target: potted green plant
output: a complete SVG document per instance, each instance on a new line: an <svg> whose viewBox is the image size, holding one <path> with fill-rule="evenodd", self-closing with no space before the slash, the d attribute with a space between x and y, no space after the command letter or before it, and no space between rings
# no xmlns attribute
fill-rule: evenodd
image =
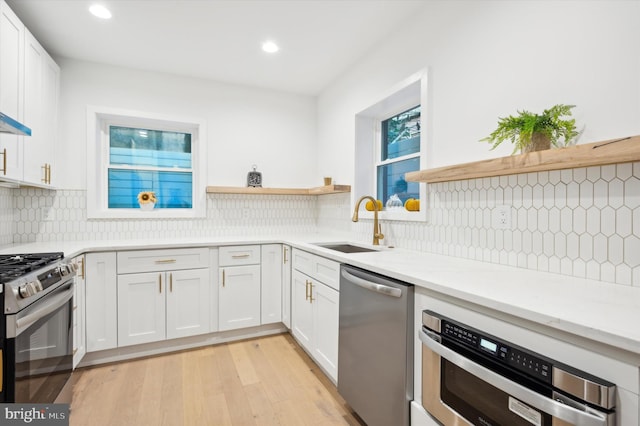
<svg viewBox="0 0 640 426"><path fill-rule="evenodd" d="M492 151L504 141L509 140L514 144L513 154L519 151L523 153L548 149L552 146L567 146L578 135L575 124L575 118L564 119L560 117L571 116L571 109L576 106L559 104L543 111L541 115L525 111L518 111L518 115L499 118L497 128L487 137L480 141L492 143Z"/></svg>

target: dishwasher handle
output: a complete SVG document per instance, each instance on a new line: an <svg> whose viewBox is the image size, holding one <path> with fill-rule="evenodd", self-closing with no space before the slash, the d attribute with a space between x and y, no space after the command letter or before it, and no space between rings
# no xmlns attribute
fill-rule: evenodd
<svg viewBox="0 0 640 426"><path fill-rule="evenodd" d="M343 269L341 272L343 278L354 284L359 286L370 291L372 291L388 296L399 298L402 296L402 291L401 289L373 282L357 277Z"/></svg>

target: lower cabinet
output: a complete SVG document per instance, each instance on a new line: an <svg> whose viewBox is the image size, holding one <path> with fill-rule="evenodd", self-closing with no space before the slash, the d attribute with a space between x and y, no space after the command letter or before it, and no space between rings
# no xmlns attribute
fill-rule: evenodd
<svg viewBox="0 0 640 426"><path fill-rule="evenodd" d="M261 325L261 266L257 265L249 265L225 267L220 267L219 286L219 330L224 331Z"/></svg>
<svg viewBox="0 0 640 426"><path fill-rule="evenodd" d="M295 269L292 274L292 291L291 300L292 308L291 329L294 336L314 359L333 380L337 382L339 301L339 292L317 280Z"/></svg>
<svg viewBox="0 0 640 426"><path fill-rule="evenodd" d="M242 245L240 246L227 246L219 247L219 275L218 279L219 317L219 331L225 331L261 325L261 256L262 250L260 245Z"/></svg>
<svg viewBox="0 0 640 426"><path fill-rule="evenodd" d="M118 276L118 347L152 342L167 339L196 335L210 332L210 302L209 269L194 269L188 270L123 274Z"/></svg>
<svg viewBox="0 0 640 426"><path fill-rule="evenodd" d="M72 262L77 272L74 281L73 310L73 369L77 366L86 353L85 313L85 257L82 255L72 259Z"/></svg>
<svg viewBox="0 0 640 426"><path fill-rule="evenodd" d="M116 252L105 252L103 253L89 253L85 255L85 304L86 348L87 352L91 352L115 348L118 346L117 312L117 283Z"/></svg>

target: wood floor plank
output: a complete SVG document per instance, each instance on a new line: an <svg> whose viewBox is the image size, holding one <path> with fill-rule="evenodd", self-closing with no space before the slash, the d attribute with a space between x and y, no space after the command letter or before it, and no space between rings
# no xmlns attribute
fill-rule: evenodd
<svg viewBox="0 0 640 426"><path fill-rule="evenodd" d="M76 370L73 379L74 383L70 422L70 426L101 425L135 426L180 425L248 426L361 425L337 392L335 387L289 334L282 334L249 340L212 346L131 361Z"/></svg>

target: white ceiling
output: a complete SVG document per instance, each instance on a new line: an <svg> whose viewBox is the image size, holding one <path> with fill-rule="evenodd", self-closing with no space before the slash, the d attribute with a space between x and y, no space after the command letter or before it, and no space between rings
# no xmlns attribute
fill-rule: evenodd
<svg viewBox="0 0 640 426"><path fill-rule="evenodd" d="M139 69L156 71L303 94L316 95L421 8L427 0L104 0L98 2L107 6L113 13L113 19L101 20L89 14L88 9L93 0L6 0L9 5L46 49L55 57L64 57ZM261 51L261 42L270 38L280 45L281 51L271 56Z"/></svg>

